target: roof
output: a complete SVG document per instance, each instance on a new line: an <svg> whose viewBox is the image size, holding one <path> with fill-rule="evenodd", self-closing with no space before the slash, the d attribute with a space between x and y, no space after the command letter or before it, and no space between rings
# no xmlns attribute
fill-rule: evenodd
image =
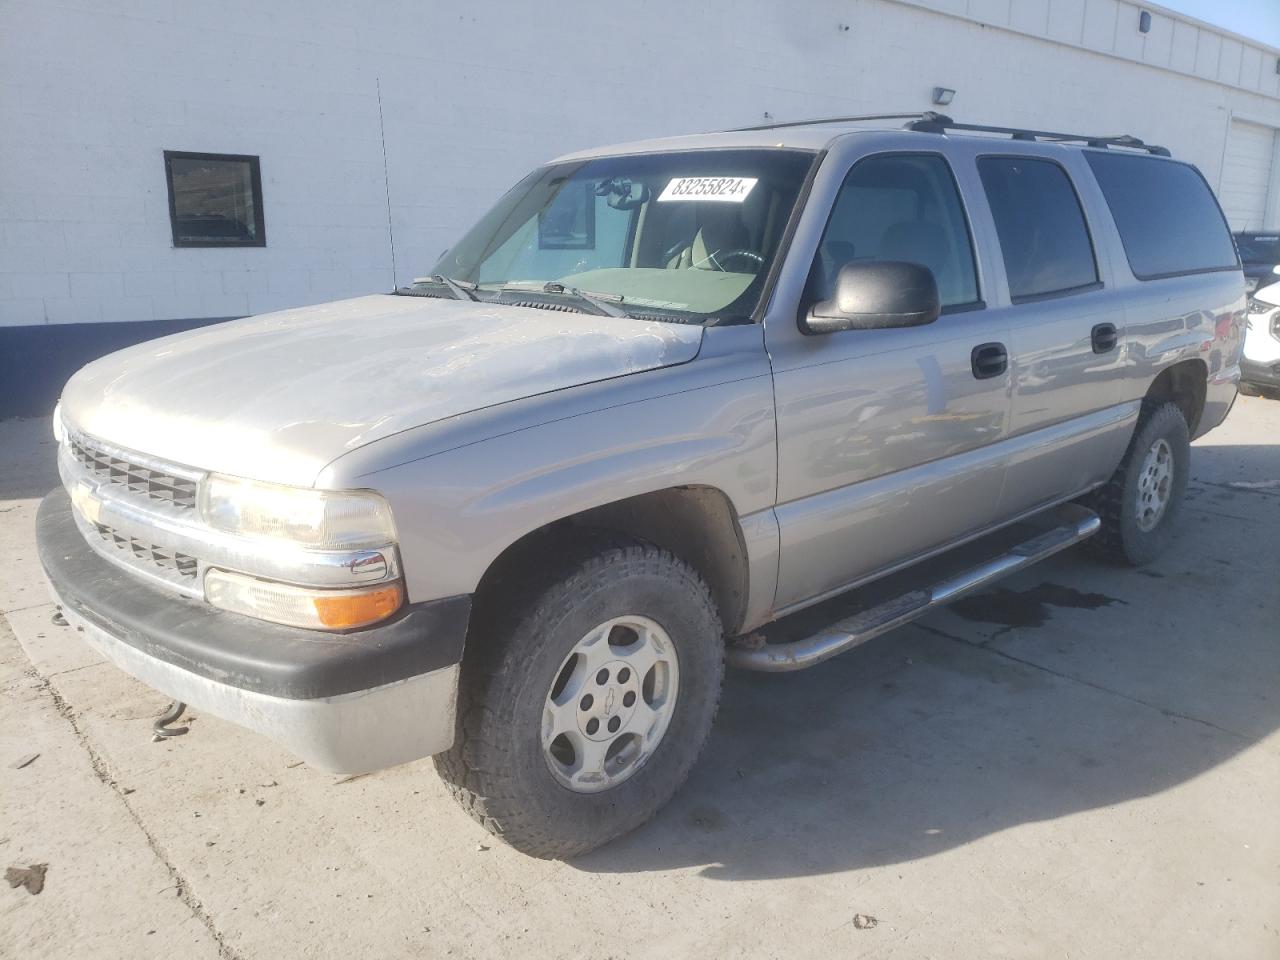
<svg viewBox="0 0 1280 960"><path fill-rule="evenodd" d="M552 162L575 161L624 154L670 152L700 149L787 148L817 151L827 148L836 139L853 134L902 134L905 129L970 139L985 134L1007 135L1020 140L1083 146L1118 146L1136 148L1159 156L1169 156L1168 151L1128 136L1079 135L957 123L942 115L927 112L923 114L881 115L860 120L856 117L806 120L725 131L641 140L597 147L564 155ZM884 121L891 118L896 121L907 119L907 124L886 125Z"/></svg>
<svg viewBox="0 0 1280 960"><path fill-rule="evenodd" d="M836 137L852 132L868 131L872 128L852 124L838 129L835 125L819 127L790 126L766 130L740 130L693 134L633 141L591 148L557 157L554 162L580 160L629 153L649 153L714 148L792 148L816 151L824 148Z"/></svg>

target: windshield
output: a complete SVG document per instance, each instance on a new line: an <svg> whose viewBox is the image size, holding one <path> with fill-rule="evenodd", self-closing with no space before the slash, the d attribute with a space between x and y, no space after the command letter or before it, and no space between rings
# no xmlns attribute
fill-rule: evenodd
<svg viewBox="0 0 1280 960"><path fill-rule="evenodd" d="M1236 234L1236 242L1242 262L1249 264L1280 264L1280 235Z"/></svg>
<svg viewBox="0 0 1280 960"><path fill-rule="evenodd" d="M687 322L727 321L751 318L815 153L780 149L695 151L610 157L540 167L514 187L435 265L425 283L443 286L445 277L481 300L558 305L597 313L606 303L631 316Z"/></svg>

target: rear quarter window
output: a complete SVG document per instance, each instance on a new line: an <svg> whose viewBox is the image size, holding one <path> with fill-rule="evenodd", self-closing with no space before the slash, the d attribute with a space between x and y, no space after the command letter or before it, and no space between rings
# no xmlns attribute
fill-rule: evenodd
<svg viewBox="0 0 1280 960"><path fill-rule="evenodd" d="M1217 202L1199 170L1187 164L1142 156L1086 151L1085 155L1113 215L1130 266L1136 278L1148 280L1169 276L1239 268L1239 264L1229 228Z"/></svg>

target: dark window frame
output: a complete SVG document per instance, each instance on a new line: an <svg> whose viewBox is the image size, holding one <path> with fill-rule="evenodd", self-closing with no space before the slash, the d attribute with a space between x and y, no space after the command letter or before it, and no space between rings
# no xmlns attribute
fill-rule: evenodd
<svg viewBox="0 0 1280 960"><path fill-rule="evenodd" d="M984 279L980 266L978 250L973 230L972 219L966 204L965 194L960 185L950 159L945 153L935 150L890 150L864 155L853 162L842 178L834 196L808 271L811 278L818 259L818 254L829 229L840 196L857 167L869 160L877 159L907 157L935 157L941 160L956 195L968 243L973 274L975 299L961 303L941 306L940 316L979 311L988 308L984 295ZM807 297L801 297L801 313L808 309Z"/></svg>
<svg viewBox="0 0 1280 960"><path fill-rule="evenodd" d="M262 200L262 188L259 157L255 155L246 155L164 150L163 154L172 242L174 248L237 248L266 246L265 221ZM172 167L172 160L218 161L247 163L249 167L254 209L254 240L237 240L189 239L179 237Z"/></svg>
<svg viewBox="0 0 1280 960"><path fill-rule="evenodd" d="M1087 152L1108 156L1128 156L1135 159L1177 164L1191 169L1205 186L1223 224L1231 238L1236 257L1235 266L1206 267L1152 274L1140 274L1134 266L1127 246L1104 189L1086 155L1085 160L1103 198L1116 229L1116 233L1131 273L1137 281L1144 282L1180 277L1242 270L1243 266L1231 227L1219 200L1198 166L1189 162L1136 154L1114 153L1109 154L1104 150L1091 150Z"/></svg>
<svg viewBox="0 0 1280 960"><path fill-rule="evenodd" d="M997 152L980 154L974 158L974 169L982 187L983 199L991 216L1005 277L1005 285L1013 306L1062 298L1106 289L1089 215L1069 169L1056 158L1033 154ZM979 164L986 159L1005 159L1044 162L1057 167L1063 174L1076 202L1089 246L1096 280L1089 283L1033 294L1014 295L1011 286L1000 233Z"/></svg>

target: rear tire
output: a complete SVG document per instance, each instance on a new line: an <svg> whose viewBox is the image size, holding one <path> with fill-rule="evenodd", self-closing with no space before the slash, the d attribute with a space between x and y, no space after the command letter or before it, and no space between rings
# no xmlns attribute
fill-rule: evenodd
<svg viewBox="0 0 1280 960"><path fill-rule="evenodd" d="M1100 531L1088 542L1094 553L1114 562L1137 566L1150 562L1168 546L1180 515L1189 473L1190 454L1188 425L1180 408L1173 402L1154 403L1145 401L1134 434L1122 462L1109 481L1090 496L1088 503L1098 514L1102 522Z"/></svg>
<svg viewBox="0 0 1280 960"><path fill-rule="evenodd" d="M489 831L530 856L559 860L589 851L642 825L667 803L687 777L707 738L718 706L724 667L721 623L707 585L693 568L668 552L641 541L601 533L546 575L531 579L517 595L498 598L502 611L478 622L461 669L458 737L452 749L435 757L436 768L462 807Z"/></svg>

